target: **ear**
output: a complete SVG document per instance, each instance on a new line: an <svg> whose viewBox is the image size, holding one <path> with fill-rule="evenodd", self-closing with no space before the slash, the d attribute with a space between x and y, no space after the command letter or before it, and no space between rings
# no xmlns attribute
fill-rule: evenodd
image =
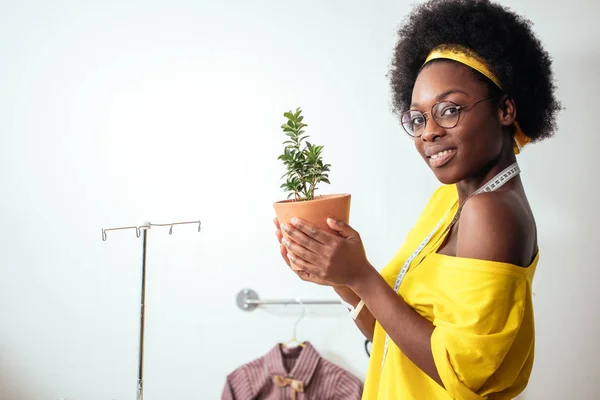
<svg viewBox="0 0 600 400"><path fill-rule="evenodd" d="M511 126L516 120L517 114L516 105L513 98L509 97L508 95L504 95L499 103L498 111L498 115L500 123L504 126Z"/></svg>

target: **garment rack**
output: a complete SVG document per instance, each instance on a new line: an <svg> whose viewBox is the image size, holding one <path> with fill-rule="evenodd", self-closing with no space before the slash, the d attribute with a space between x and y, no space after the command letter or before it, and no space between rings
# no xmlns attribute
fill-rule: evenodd
<svg viewBox="0 0 600 400"><path fill-rule="evenodd" d="M262 305L339 305L343 304L340 300L328 299L267 299L269 300L260 299L257 293L251 289L243 289L237 294L236 301L239 308L244 311L252 311Z"/></svg>
<svg viewBox="0 0 600 400"><path fill-rule="evenodd" d="M102 229L102 240L107 241L107 231L135 229L137 238L142 237L142 265L141 298L140 323L139 351L138 370L137 393L137 400L143 400L144 394L144 348L145 314L146 275L147 236L147 232L152 226L161 227L170 226L169 235L172 235L173 225L190 224L198 224L198 232L201 232L201 221L180 222L175 222L164 224L153 224L148 221L145 225L137 226L131 226L112 228Z"/></svg>
<svg viewBox="0 0 600 400"><path fill-rule="evenodd" d="M153 226L157 226L161 227L168 226L170 227L169 231L169 235L172 235L173 227L174 225L189 224L198 224L198 232L201 232L201 221L192 221L188 222L176 222L165 224L153 224L149 222L144 225L138 226L132 226L112 228L102 229L102 240L106 242L107 238L106 232L111 231L131 229L136 229L136 235L138 238L141 236L141 232L149 229Z"/></svg>

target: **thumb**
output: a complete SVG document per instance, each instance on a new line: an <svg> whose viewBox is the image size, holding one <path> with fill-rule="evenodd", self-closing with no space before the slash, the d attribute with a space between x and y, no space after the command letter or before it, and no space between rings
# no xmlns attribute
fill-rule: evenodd
<svg viewBox="0 0 600 400"><path fill-rule="evenodd" d="M343 221L336 220L332 218L327 218L327 223L330 228L336 231L344 238L354 237L358 237L358 232L357 232L347 224Z"/></svg>

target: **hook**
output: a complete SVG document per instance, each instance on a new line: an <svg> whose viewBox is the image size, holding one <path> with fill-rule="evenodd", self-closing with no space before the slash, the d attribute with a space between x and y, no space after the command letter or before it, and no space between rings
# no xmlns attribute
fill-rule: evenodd
<svg viewBox="0 0 600 400"><path fill-rule="evenodd" d="M150 224L146 225L144 225L137 227L136 228L136 234L139 239L142 230L149 230L150 228Z"/></svg>
<svg viewBox="0 0 600 400"><path fill-rule="evenodd" d="M172 235L174 225L183 224L187 224L198 223L198 232L201 232L201 221L197 221L185 222L174 222L166 224L153 224L148 221L145 225L137 226L131 226L115 228L102 229L102 240L105 241L107 240L107 231L116 230L131 229L135 229L137 238L140 238L142 230L147 230L151 229L151 226L169 226L169 235Z"/></svg>
<svg viewBox="0 0 600 400"><path fill-rule="evenodd" d="M297 327L299 322L304 318L305 314L305 307L301 300L299 298L295 298L296 302L301 305L302 309L301 315L300 316L296 321L294 325L293 338L295 341L297 338Z"/></svg>

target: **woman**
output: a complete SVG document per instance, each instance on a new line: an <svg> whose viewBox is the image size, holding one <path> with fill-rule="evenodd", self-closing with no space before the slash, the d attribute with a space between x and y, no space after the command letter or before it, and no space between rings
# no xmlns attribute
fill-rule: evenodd
<svg viewBox="0 0 600 400"><path fill-rule="evenodd" d="M501 6L487 1L465 0L430 1L417 7L400 30L390 73L394 104L404 130L413 138L415 147L443 186L435 192L397 254L380 273L368 262L359 234L345 223L328 220L329 226L340 233L337 237L301 221L281 225L291 239L284 241L276 219L277 232L283 258L302 279L331 286L352 308L357 325L373 345L364 393L364 399L511 399L526 388L533 364L534 336L531 284L539 256L535 220L526 197L515 156L525 144L552 136L559 104L555 97L550 58L530 29L530 22Z"/></svg>

